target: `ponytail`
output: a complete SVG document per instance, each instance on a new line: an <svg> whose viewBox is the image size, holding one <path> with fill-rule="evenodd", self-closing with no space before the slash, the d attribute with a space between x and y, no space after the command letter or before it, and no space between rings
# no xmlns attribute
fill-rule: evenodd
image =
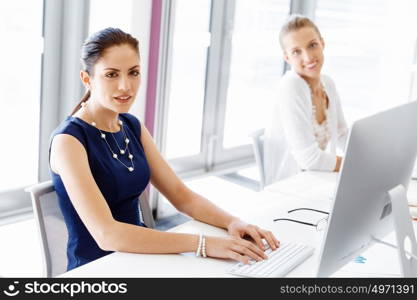
<svg viewBox="0 0 417 300"><path fill-rule="evenodd" d="M83 103L87 102L91 95L91 94L90 90L87 90L87 91L83 97L82 97L80 101L73 110L71 114L69 115L73 116L82 106L82 102Z"/></svg>

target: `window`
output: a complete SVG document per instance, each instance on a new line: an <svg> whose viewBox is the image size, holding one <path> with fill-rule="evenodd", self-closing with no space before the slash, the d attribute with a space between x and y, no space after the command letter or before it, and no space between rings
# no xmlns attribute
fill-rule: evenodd
<svg viewBox="0 0 417 300"><path fill-rule="evenodd" d="M0 1L0 31L4 44L0 49L0 55L5 58L2 62L3 70L0 75L0 94L0 107L3 117L0 121L2 144L0 152L0 218L2 222L14 222L16 217L28 217L32 210L29 194L23 190L27 186L50 178L48 159L49 140L52 132L67 116L83 93L84 89L79 79L79 50L87 34L109 26L118 27L129 32L133 24L140 24L132 17L134 2L141 13L148 14L150 2L135 2L131 0L111 1L98 0L84 1L67 1L17 0L15 1Z"/></svg>
<svg viewBox="0 0 417 300"><path fill-rule="evenodd" d="M176 0L171 2L168 28L164 35L168 36L166 60L164 73L170 75L163 99L168 120L164 127L166 139L165 144L166 154L175 170L181 174L189 172L193 174L216 170L235 168L254 161L249 137L249 133L263 126L265 114L276 97L276 86L284 69L279 46L278 34L280 26L290 9L290 0L264 0L260 1L246 0L231 1L203 0L194 1Z"/></svg>
<svg viewBox="0 0 417 300"><path fill-rule="evenodd" d="M167 139L166 155L168 159L187 156L198 155L201 150L200 146L201 144L206 76L207 58L208 48L210 44L210 34L209 30L210 22L211 0L201 0L195 1L181 0L177 0L174 9L175 19L173 37L171 71L169 95L169 109L166 133Z"/></svg>
<svg viewBox="0 0 417 300"><path fill-rule="evenodd" d="M344 1L318 0L316 12L316 22L321 31L326 44L325 53L325 64L323 72L329 74L334 79L340 94L347 121L351 123L356 120L363 117L416 98L415 89L413 85L414 67L416 52L417 21L415 14L417 3L411 0L401 1L386 1L368 0L360 1L350 0Z"/></svg>
<svg viewBox="0 0 417 300"><path fill-rule="evenodd" d="M110 0L90 0L89 34L93 33L108 27L115 27L120 29L126 32L131 32L132 13L132 0L120 0L116 1Z"/></svg>
<svg viewBox="0 0 417 300"><path fill-rule="evenodd" d="M14 1L0 1L0 33L4 42L0 50L0 55L3 59L2 64L3 70L0 74L0 95L0 108L2 115L0 122L2 145L0 149L0 191L13 189L37 182L38 176L40 93L42 48L43 44L42 36L43 0L37 0L29 1L18 0Z"/></svg>
<svg viewBox="0 0 417 300"><path fill-rule="evenodd" d="M276 88L284 68L278 36L281 25L289 13L290 3L286 0L264 0L260 1L246 0L238 0L235 5L233 31L231 51L229 80L226 103L226 112L223 145L226 149L248 144L248 135L256 129L264 127L265 118L269 113L271 105L277 98Z"/></svg>

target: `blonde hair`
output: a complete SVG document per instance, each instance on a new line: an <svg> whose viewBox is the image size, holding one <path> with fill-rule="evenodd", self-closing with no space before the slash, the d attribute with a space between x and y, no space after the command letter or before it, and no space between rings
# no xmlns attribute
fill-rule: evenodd
<svg viewBox="0 0 417 300"><path fill-rule="evenodd" d="M321 39L322 37L320 32L318 28L311 19L302 15L296 14L294 14L289 16L289 17L286 21L281 28L279 36L279 39L282 50L284 50L283 39L286 35L294 31L296 31L302 28L309 27L313 28Z"/></svg>

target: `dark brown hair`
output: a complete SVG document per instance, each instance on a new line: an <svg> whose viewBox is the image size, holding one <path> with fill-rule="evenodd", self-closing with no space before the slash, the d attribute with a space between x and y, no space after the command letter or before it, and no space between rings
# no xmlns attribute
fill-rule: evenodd
<svg viewBox="0 0 417 300"><path fill-rule="evenodd" d="M139 54L139 44L137 39L133 37L129 34L117 28L107 28L93 34L86 39L81 49L81 62L83 70L93 77L94 66L98 60L102 57L106 49L115 46L126 44L131 46ZM71 115L75 114L80 108L82 103L88 101L91 94L90 90L88 90L77 105L73 110Z"/></svg>
<svg viewBox="0 0 417 300"><path fill-rule="evenodd" d="M317 33L320 38L322 38L321 34L318 28L314 23L313 21L306 17L302 15L296 14L294 14L289 16L289 17L281 28L279 36L279 39L282 50L285 51L283 43L283 39L287 34L305 27L310 27L314 29Z"/></svg>

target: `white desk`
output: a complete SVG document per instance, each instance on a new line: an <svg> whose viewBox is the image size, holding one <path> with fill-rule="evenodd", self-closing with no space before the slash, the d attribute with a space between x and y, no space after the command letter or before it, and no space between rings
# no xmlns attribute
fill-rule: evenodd
<svg viewBox="0 0 417 300"><path fill-rule="evenodd" d="M316 249L315 254L287 275L291 277L313 277L317 268L320 244L322 237L322 232L317 232L313 227L290 222L272 222L274 218L286 215L289 209L300 207L316 208L329 211L330 197L334 190L337 178L336 173L306 172L270 186L263 191L258 193L253 202L240 217L245 220L273 231L277 238L283 241L298 241L313 245ZM63 274L59 277L234 277L226 272L237 262L218 259L195 257L193 253L168 255L138 254L116 252ZM334 275L342 277L389 277L396 276L400 273L395 250L381 245L376 245L363 254L367 259L367 263L363 265L352 262ZM170 232L193 233L201 233L220 236L226 236L226 231L192 220L169 230ZM409 187L410 199L416 199L417 184L415 180ZM382 268L379 257L386 255L393 264L385 263ZM310 213L306 217L315 220L321 217ZM394 236L387 238L392 241Z"/></svg>

